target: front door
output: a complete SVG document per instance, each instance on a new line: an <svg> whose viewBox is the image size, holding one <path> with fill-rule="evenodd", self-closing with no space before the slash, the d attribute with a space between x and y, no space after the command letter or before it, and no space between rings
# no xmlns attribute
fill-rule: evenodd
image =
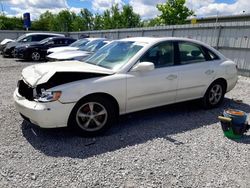
<svg viewBox="0 0 250 188"><path fill-rule="evenodd" d="M174 66L174 47L172 42L161 42L147 51L139 61L138 63L143 62L151 62L155 64L155 69L150 71L138 72L129 71L127 75L127 112L130 112L148 108L165 105L165 104L174 103L176 98L176 93L178 81L178 66Z"/></svg>

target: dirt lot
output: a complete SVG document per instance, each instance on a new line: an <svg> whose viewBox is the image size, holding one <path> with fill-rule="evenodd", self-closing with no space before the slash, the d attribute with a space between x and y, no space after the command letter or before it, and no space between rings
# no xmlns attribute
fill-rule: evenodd
<svg viewBox="0 0 250 188"><path fill-rule="evenodd" d="M37 128L24 121L16 111L13 102L12 95L23 68L33 63L0 58L0 181L0 187L120 187L234 187L250 188L250 134L236 141L225 138L216 117L226 108L237 108L250 113L250 78L241 77L235 89L226 95L226 99L220 108L209 110L204 110L195 102L190 102L178 104L132 114L121 117L119 124L115 125L105 136L94 138L79 138L67 129L60 129L46 130ZM237 103L231 98L243 100L243 103Z"/></svg>

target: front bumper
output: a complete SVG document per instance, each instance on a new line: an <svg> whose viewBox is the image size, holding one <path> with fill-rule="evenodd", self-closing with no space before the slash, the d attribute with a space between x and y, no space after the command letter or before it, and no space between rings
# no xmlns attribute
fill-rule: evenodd
<svg viewBox="0 0 250 188"><path fill-rule="evenodd" d="M8 57L11 56L11 49L9 48L4 48L2 52L2 54L4 57Z"/></svg>
<svg viewBox="0 0 250 188"><path fill-rule="evenodd" d="M0 45L0 52L2 53L6 46L6 44L2 45Z"/></svg>
<svg viewBox="0 0 250 188"><path fill-rule="evenodd" d="M16 48L15 51L15 57L21 59L29 59L30 58L30 54L29 53L25 48L21 48L21 49Z"/></svg>
<svg viewBox="0 0 250 188"><path fill-rule="evenodd" d="M63 104L58 101L46 103L42 103L34 101L30 101L21 96L18 92L18 89L16 89L13 95L17 111L30 120L32 123L37 125L42 128L49 128L66 127L69 116L75 104L76 103L71 103Z"/></svg>

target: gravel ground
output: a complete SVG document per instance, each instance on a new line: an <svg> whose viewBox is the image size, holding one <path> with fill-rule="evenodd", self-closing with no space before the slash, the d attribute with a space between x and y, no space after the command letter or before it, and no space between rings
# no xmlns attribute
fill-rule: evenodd
<svg viewBox="0 0 250 188"><path fill-rule="evenodd" d="M250 113L250 78L240 77L239 82L233 91L227 94L224 102L220 108L209 110L202 110L196 102L188 102L140 112L121 117L119 124L114 126L105 136L94 138L79 138L67 129L56 129L48 130L40 129L22 120L14 108L12 94L20 77L21 70L26 66L32 64L14 60L0 58L0 169L0 187L109 187L233 187L250 188L250 133L236 141L225 138L216 117L227 107L238 108ZM233 99L241 99L243 103L236 103Z"/></svg>

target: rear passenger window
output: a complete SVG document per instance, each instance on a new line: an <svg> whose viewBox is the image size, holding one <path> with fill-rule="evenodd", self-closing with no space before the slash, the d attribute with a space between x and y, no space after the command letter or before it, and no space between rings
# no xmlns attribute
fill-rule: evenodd
<svg viewBox="0 0 250 188"><path fill-rule="evenodd" d="M203 52L201 47L198 45L188 42L179 42L180 61L181 64L186 64L197 63L206 61L206 59Z"/></svg>
<svg viewBox="0 0 250 188"><path fill-rule="evenodd" d="M60 40L58 39L53 40L54 42L54 44L60 44Z"/></svg>
<svg viewBox="0 0 250 188"><path fill-rule="evenodd" d="M47 35L38 35L38 41L45 40L43 39L50 37Z"/></svg>
<svg viewBox="0 0 250 188"><path fill-rule="evenodd" d="M48 38L48 36L46 35L33 35L32 37L32 41L40 41L46 38Z"/></svg>

